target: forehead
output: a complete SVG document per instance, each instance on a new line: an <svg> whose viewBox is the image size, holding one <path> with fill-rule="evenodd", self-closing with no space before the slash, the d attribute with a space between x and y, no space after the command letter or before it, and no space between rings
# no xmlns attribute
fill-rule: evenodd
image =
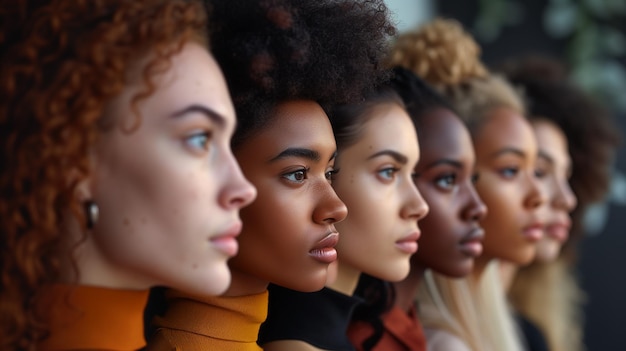
<svg viewBox="0 0 626 351"><path fill-rule="evenodd" d="M539 149L543 152L550 154L557 154L562 158L569 158L567 142L566 136L560 128L556 124L544 119L533 120L532 124L533 130L536 136Z"/></svg>
<svg viewBox="0 0 626 351"><path fill-rule="evenodd" d="M362 135L357 144L366 144L378 147L386 146L391 149L398 149L407 150L414 149L417 153L417 135L413 123L405 110L395 103L383 103L374 107L370 113L371 117L365 122Z"/></svg>
<svg viewBox="0 0 626 351"><path fill-rule="evenodd" d="M268 124L263 127L264 128L250 138L250 142L257 140L256 144L263 144L267 146L273 145L275 149L283 149L291 147L304 146L311 148L332 146L335 147L334 137L329 119L324 111L319 104L313 101L303 100L291 101L281 103L272 111L272 115Z"/></svg>
<svg viewBox="0 0 626 351"><path fill-rule="evenodd" d="M485 120L482 125L477 128L472 136L478 161L491 156L496 152L505 148L512 148L521 151L529 157L535 157L537 153L537 144L535 136L529 122L518 112L509 108L496 108L491 111L485 116Z"/></svg>
<svg viewBox="0 0 626 351"><path fill-rule="evenodd" d="M427 153L431 154L435 153L456 154L469 152L473 154L473 148L468 130L463 123L454 112L446 108L434 108L423 113L420 119L418 130L419 143L423 158L427 157Z"/></svg>

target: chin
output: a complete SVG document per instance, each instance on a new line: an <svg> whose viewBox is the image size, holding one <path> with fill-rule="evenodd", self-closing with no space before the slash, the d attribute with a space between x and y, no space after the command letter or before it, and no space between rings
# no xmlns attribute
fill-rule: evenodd
<svg viewBox="0 0 626 351"><path fill-rule="evenodd" d="M300 275L295 279L284 278L279 280L278 279L270 280L271 283L278 285L282 287L301 292L315 292L321 290L325 286L327 279L327 271L326 269L318 274L310 275Z"/></svg>
<svg viewBox="0 0 626 351"><path fill-rule="evenodd" d="M557 259L559 255L561 246L555 242L548 243L541 243L537 248L537 252L535 260L541 263L548 263L553 261Z"/></svg>

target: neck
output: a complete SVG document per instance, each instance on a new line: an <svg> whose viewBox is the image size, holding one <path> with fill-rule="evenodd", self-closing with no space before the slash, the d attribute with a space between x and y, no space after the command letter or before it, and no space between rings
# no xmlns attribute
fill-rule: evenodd
<svg viewBox="0 0 626 351"><path fill-rule="evenodd" d="M412 262L411 269L408 276L403 280L393 284L395 289L395 301L393 305L405 311L409 311L415 300L416 295L425 270L425 267Z"/></svg>
<svg viewBox="0 0 626 351"><path fill-rule="evenodd" d="M339 261L337 261L337 276L334 282L327 284L327 287L334 290L339 292L345 295L352 296L357 286L358 282L361 272L353 267Z"/></svg>
<svg viewBox="0 0 626 351"><path fill-rule="evenodd" d="M499 271L503 287L505 290L505 292L508 292L513 282L513 280L519 268L518 266L510 262L500 261L499 264Z"/></svg>
<svg viewBox="0 0 626 351"><path fill-rule="evenodd" d="M231 277L232 275L231 283L229 287L223 296L244 296L258 294L266 291L269 284L269 282L236 269L231 266Z"/></svg>
<svg viewBox="0 0 626 351"><path fill-rule="evenodd" d="M479 281L483 274L484 274L485 270L492 259L491 257L487 257L483 255L482 255L475 259L474 266L471 276L475 281Z"/></svg>

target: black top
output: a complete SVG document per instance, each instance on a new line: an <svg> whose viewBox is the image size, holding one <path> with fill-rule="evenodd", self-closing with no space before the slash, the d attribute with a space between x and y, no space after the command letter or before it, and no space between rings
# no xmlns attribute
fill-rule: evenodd
<svg viewBox="0 0 626 351"><path fill-rule="evenodd" d="M523 335L526 346L526 350L531 351L548 351L549 349L545 338L541 330L532 322L522 315L518 313L516 317L519 327Z"/></svg>
<svg viewBox="0 0 626 351"><path fill-rule="evenodd" d="M260 328L258 344L262 345L269 342L281 340L299 340L319 348L336 351L351 351L355 350L347 337L346 332L351 319L351 315L356 305L363 301L359 298L345 295L331 289L325 288L318 292L308 293L299 292L274 285L269 285L269 298L268 317Z"/></svg>

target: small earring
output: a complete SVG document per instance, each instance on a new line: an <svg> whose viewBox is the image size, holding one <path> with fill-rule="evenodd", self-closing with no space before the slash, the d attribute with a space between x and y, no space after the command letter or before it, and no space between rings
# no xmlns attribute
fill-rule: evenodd
<svg viewBox="0 0 626 351"><path fill-rule="evenodd" d="M99 214L99 209L96 203L92 201L89 200L84 203L84 207L86 212L86 220L87 228L89 229L93 229L98 220Z"/></svg>

